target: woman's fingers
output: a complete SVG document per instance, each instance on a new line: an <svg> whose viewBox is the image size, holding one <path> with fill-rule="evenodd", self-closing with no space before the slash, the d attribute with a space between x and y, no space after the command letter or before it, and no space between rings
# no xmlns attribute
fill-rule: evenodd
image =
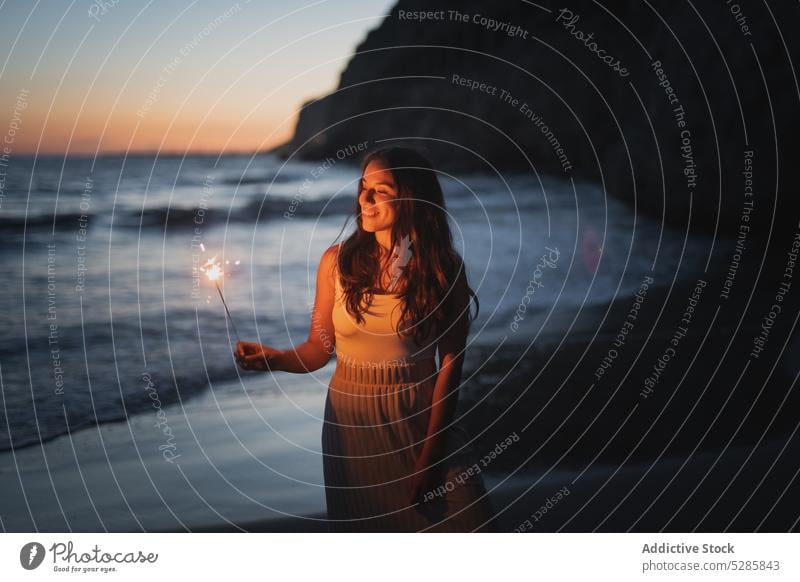
<svg viewBox="0 0 800 582"><path fill-rule="evenodd" d="M244 358L245 367L252 369L269 369L269 356L263 353L259 353L257 354L249 355Z"/></svg>
<svg viewBox="0 0 800 582"><path fill-rule="evenodd" d="M235 355L238 365L244 369L268 370L270 361L275 352L273 349L255 342L246 342L238 341L236 347Z"/></svg>
<svg viewBox="0 0 800 582"><path fill-rule="evenodd" d="M248 354L250 342L246 342L238 341L237 344L235 353L237 361L241 364L243 363L244 359Z"/></svg>
<svg viewBox="0 0 800 582"><path fill-rule="evenodd" d="M261 353L262 349L262 345L256 342L249 342L239 341L236 346L236 350L237 354L241 357L247 357L245 356Z"/></svg>

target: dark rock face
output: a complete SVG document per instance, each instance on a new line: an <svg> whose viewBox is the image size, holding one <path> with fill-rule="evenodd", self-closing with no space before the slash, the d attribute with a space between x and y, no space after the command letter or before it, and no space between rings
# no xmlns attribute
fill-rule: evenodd
<svg viewBox="0 0 800 582"><path fill-rule="evenodd" d="M798 158L797 132L800 92L789 61L799 62L797 46L787 25L800 17L798 5L714 2L689 4L661 1L627 0L600 4L584 0L565 3L443 1L434 3L400 0L382 24L367 35L342 74L337 91L304 105L293 139L277 150L283 155L313 160L335 155L337 150L368 139L372 147L400 141L424 148L440 168L482 171L521 170L592 181L604 186L608 193L672 224L712 231L737 232L746 199L755 201L750 223L763 233L775 217L797 227L797 202L790 196L799 182L791 168ZM753 197L745 197L746 177L751 165ZM429 12L422 22L417 11Z"/></svg>

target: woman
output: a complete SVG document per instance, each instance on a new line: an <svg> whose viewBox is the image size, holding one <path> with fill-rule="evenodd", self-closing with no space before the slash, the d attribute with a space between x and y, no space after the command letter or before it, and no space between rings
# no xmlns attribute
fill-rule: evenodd
<svg viewBox="0 0 800 582"><path fill-rule="evenodd" d="M357 229L347 240L328 249L321 258L309 336L303 344L285 351L255 343L239 342L235 356L244 369L311 372L328 363L335 345L337 365L328 389L322 437L323 462L329 523L333 531L491 531L492 510L479 471L463 430L453 424L470 316L470 298L478 299L468 284L463 262L454 250L441 188L430 163L414 149L394 147L371 152L363 162L355 212ZM438 371L435 358L438 349Z"/></svg>

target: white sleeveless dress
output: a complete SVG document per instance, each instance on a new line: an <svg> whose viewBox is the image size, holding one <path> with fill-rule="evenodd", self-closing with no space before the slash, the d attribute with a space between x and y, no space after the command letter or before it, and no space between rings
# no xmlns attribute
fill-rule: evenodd
<svg viewBox="0 0 800 582"><path fill-rule="evenodd" d="M432 340L419 347L411 338L401 337L395 331L403 299L393 294L375 295L361 325L345 309L337 270L336 275L336 298L332 316L335 329L337 366L330 382L325 405L322 446L328 522L331 531L413 532L426 531L493 531L491 520L493 513L480 473L478 461L463 429L455 426L448 430L446 476L437 490L431 492L426 503L412 503L410 497L415 464L425 441L437 368L435 359L436 345Z"/></svg>

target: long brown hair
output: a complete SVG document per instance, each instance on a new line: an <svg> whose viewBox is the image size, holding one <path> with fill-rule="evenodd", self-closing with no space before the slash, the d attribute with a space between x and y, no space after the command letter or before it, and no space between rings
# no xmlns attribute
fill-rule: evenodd
<svg viewBox="0 0 800 582"><path fill-rule="evenodd" d="M469 311L469 301L466 306L456 304L452 287L465 265L454 248L452 235L447 218L443 193L432 164L419 152L410 148L394 146L373 151L365 156L361 166L361 177L371 161L378 161L391 173L397 186L396 218L392 228L391 249L399 249L401 241L411 241L410 259L402 269L402 311L397 330L397 334L412 335L415 342L421 347L430 333L441 333L460 315L459 310L466 309L469 324L477 317L480 307L477 296L467 283L468 295L477 304L474 317ZM359 197L361 185L359 181L355 207L356 231L341 244L338 254L338 270L348 312L361 324L364 320L362 313L371 302L374 288L380 287L380 274L392 258L392 252L386 254L383 266L381 262L381 249L373 233L363 230ZM462 274L466 282L466 271Z"/></svg>

